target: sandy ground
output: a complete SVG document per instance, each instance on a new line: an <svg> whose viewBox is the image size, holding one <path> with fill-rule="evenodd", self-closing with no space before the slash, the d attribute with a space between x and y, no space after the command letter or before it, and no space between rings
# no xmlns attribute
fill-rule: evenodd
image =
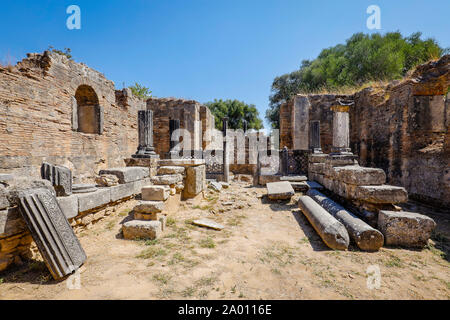
<svg viewBox="0 0 450 320"><path fill-rule="evenodd" d="M154 241L130 241L122 239L120 233L121 223L132 207L133 201L78 235L89 258L79 273L80 289L73 278L58 282L52 279L42 261L31 261L0 275L0 299L450 299L450 216L413 204L407 204L418 211L430 215L439 224L428 246L422 250L410 250L398 248L383 248L377 253L361 252L354 245L347 251L332 251L325 246L296 206L297 195L288 203L269 203L262 195L266 193L265 188L256 188L243 184L233 183L230 188L219 193L207 192L204 197L181 205L177 211L169 215L168 225L161 238ZM192 226L191 220L200 217L207 217L226 226L224 230L218 231ZM380 287L369 289L367 283L373 273L368 274L368 267L379 268L381 277Z"/></svg>

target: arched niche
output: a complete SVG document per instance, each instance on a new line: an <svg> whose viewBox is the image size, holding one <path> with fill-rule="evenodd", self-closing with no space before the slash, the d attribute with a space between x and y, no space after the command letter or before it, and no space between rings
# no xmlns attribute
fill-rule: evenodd
<svg viewBox="0 0 450 320"><path fill-rule="evenodd" d="M103 134L103 108L99 104L99 100L95 90L91 86L82 84L78 87L72 102L73 103L72 126L74 131L90 134Z"/></svg>

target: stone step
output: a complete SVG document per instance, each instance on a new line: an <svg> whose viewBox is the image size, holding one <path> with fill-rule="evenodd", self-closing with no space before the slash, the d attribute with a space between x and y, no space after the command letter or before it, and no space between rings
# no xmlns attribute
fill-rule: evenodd
<svg viewBox="0 0 450 320"><path fill-rule="evenodd" d="M159 175L163 175L180 174L184 174L185 172L185 168L181 166L163 166L159 168L158 169L157 174Z"/></svg>
<svg viewBox="0 0 450 320"><path fill-rule="evenodd" d="M358 165L350 165L352 166L336 167L333 168L333 177L346 183L350 184L363 186L372 185L383 185L386 181L386 175L383 170L378 168L374 168L362 167Z"/></svg>
<svg viewBox="0 0 450 320"><path fill-rule="evenodd" d="M130 240L143 239L148 239L152 240L157 238L161 235L162 229L162 224L160 221L156 221L150 220L151 221L141 220L130 220L132 221L125 222L122 227L123 237Z"/></svg>
<svg viewBox="0 0 450 320"><path fill-rule="evenodd" d="M149 201L143 200L138 202L138 204L134 207L133 211L136 213L149 214L155 214L159 213L163 211L165 206L164 201Z"/></svg>
<svg viewBox="0 0 450 320"><path fill-rule="evenodd" d="M393 186L389 185L382 185L380 186L360 186L356 188L356 192L355 197L356 199L378 204L393 204L406 202L408 199L408 195L406 190L402 187Z"/></svg>
<svg viewBox="0 0 450 320"><path fill-rule="evenodd" d="M266 183L268 198L271 200L286 200L291 199L291 198L295 193L293 187L292 187L290 182L287 181L268 183Z"/></svg>
<svg viewBox="0 0 450 320"><path fill-rule="evenodd" d="M123 167L119 168L114 168L102 170L100 170L99 175L107 174L116 176L119 180L119 183L122 184L131 182L144 179L148 177L149 177L149 168L141 167Z"/></svg>
<svg viewBox="0 0 450 320"><path fill-rule="evenodd" d="M280 181L298 182L308 181L306 180L308 180L306 176L282 176L280 179Z"/></svg>
<svg viewBox="0 0 450 320"><path fill-rule="evenodd" d="M170 175L159 175L152 178L151 179L152 183L153 183L156 185L175 185L178 183L183 181L183 176L180 174L174 174Z"/></svg>
<svg viewBox="0 0 450 320"><path fill-rule="evenodd" d="M166 187L167 186L154 185L150 185L148 186L144 186L141 191L142 191L142 200L147 201L164 201L168 199L170 192L170 188Z"/></svg>
<svg viewBox="0 0 450 320"><path fill-rule="evenodd" d="M291 185L295 191L300 192L307 192L309 190L309 186L307 185L305 181L301 181L303 182L290 182Z"/></svg>

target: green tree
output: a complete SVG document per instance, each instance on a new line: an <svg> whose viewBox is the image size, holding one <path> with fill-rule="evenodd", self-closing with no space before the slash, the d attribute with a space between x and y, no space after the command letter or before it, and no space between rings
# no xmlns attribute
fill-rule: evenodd
<svg viewBox="0 0 450 320"><path fill-rule="evenodd" d="M229 128L234 129L243 129L244 127L243 121L246 120L248 129L253 129L258 130L263 128L263 122L259 117L259 113L255 106L251 104L249 105L243 102L236 100L219 100L215 99L214 102L210 102L206 103L212 113L215 117L215 127L220 130L222 129L222 120L224 117L228 117Z"/></svg>
<svg viewBox="0 0 450 320"><path fill-rule="evenodd" d="M137 83L133 84L135 85L129 87L134 95L141 98L145 100L151 97L151 95L152 91L147 87L141 85Z"/></svg>
<svg viewBox="0 0 450 320"><path fill-rule="evenodd" d="M279 128L279 109L281 105L289 100L293 95L301 93L305 94L322 91L339 91L345 88L355 88L371 81L388 81L396 79L400 79L416 66L432 59L437 59L449 51L441 48L435 40L430 38L422 40L420 31L408 37L403 37L400 32L391 32L383 35L378 33L370 34L357 33L348 39L345 44L340 44L323 50L314 61L304 60L298 70L275 78L272 85L269 108L266 112L266 117L271 124L273 128Z"/></svg>

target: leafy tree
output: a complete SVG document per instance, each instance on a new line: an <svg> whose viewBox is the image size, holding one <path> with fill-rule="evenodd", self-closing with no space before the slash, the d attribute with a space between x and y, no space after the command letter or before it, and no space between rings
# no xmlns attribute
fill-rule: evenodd
<svg viewBox="0 0 450 320"><path fill-rule="evenodd" d="M236 100L219 100L215 99L214 102L210 102L206 103L212 113L215 117L215 127L220 130L222 129L222 120L225 116L229 118L228 124L230 129L243 129L244 127L243 121L246 120L248 125L247 126L248 129L253 129L258 130L264 127L261 119L259 117L259 113L255 106L251 104L249 105L243 102Z"/></svg>
<svg viewBox="0 0 450 320"><path fill-rule="evenodd" d="M281 105L290 99L293 95L301 93L310 93L322 91L339 91L346 88L354 88L371 81L388 81L401 78L418 65L432 59L437 59L446 53L449 49L442 49L434 39L421 39L422 34L418 32L408 37L403 37L400 32L392 32L382 35L378 33L372 34L355 33L345 44L340 44L323 50L316 59L312 61L306 60L302 61L300 68L294 72L277 77L273 81L269 108L266 112L266 117L274 128L279 128L279 109Z"/></svg>
<svg viewBox="0 0 450 320"><path fill-rule="evenodd" d="M135 85L129 87L134 95L141 98L145 100L151 97L151 95L152 91L148 90L150 89L137 83L133 84Z"/></svg>
<svg viewBox="0 0 450 320"><path fill-rule="evenodd" d="M54 46L49 46L48 51L62 55L66 56L69 60L73 60L72 57L71 53L71 49L69 48L65 48L64 51L58 50L53 47Z"/></svg>

